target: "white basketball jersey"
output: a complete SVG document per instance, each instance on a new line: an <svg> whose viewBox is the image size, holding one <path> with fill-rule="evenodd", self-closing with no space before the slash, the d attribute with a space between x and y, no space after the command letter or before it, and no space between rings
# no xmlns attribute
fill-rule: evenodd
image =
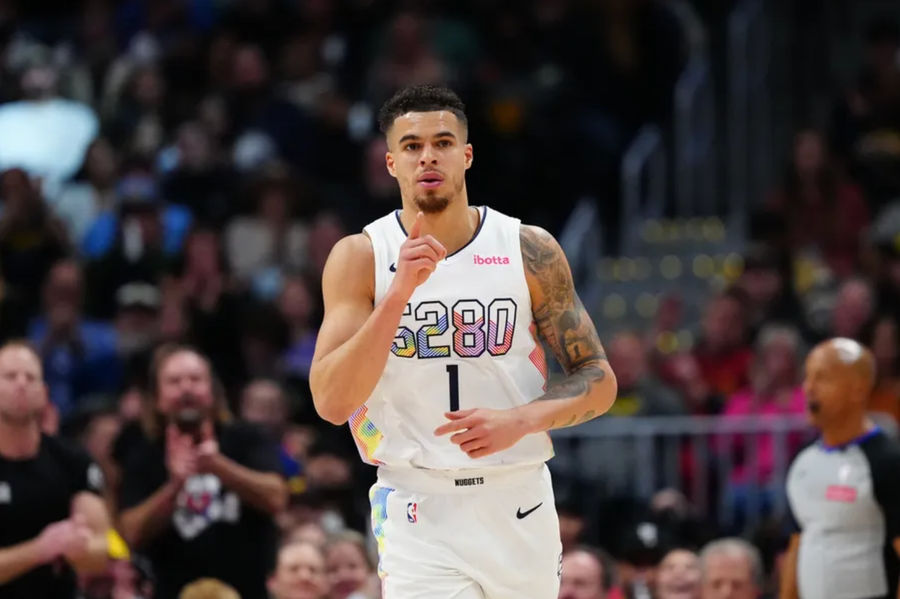
<svg viewBox="0 0 900 599"><path fill-rule="evenodd" d="M483 206L479 208L480 223L471 242L439 263L427 281L415 290L401 319L384 372L368 400L350 419L350 427L364 462L377 465L437 469L458 469L542 463L552 457L552 444L547 433L525 435L514 447L483 458L471 459L445 435L437 438L433 431L447 421L444 412L474 408L506 409L528 403L543 394L546 384L546 361L540 344L536 339L531 305L520 248L520 221ZM400 247L407 237L397 211L370 223L365 229L373 244L375 260L375 305L381 301L392 282Z"/></svg>

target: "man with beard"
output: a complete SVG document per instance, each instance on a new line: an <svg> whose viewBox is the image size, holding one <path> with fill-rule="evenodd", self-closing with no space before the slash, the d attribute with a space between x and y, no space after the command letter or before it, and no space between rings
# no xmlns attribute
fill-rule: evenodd
<svg viewBox="0 0 900 599"><path fill-rule="evenodd" d="M817 346L807 358L804 386L810 420L821 433L820 440L800 453L788 471L787 490L790 508L799 528L792 537L783 568L781 597L811 599L869 599L897 597L900 569L900 447L867 418L866 409L875 379L874 359L869 350L854 340L835 337Z"/></svg>
<svg viewBox="0 0 900 599"><path fill-rule="evenodd" d="M130 545L149 556L157 575L156 596L162 599L174 598L185 584L200 577L215 577L235 587L245 599L266 597L266 575L273 564L276 533L273 515L285 507L288 492L281 473L277 447L260 431L247 424L230 423L223 397L214 392L213 376L207 358L185 346L165 346L156 352L151 369L153 407L147 411L142 438L128 453L123 466L124 475L120 495L122 533Z"/></svg>
<svg viewBox="0 0 900 599"><path fill-rule="evenodd" d="M105 505L98 495L104 485L101 471L83 452L41 433L41 423L48 405L48 396L39 358L34 350L23 343L11 342L0 348L0 596L4 599L72 599L76 590L76 571L88 573L104 569L107 558L107 533L110 521Z"/></svg>
<svg viewBox="0 0 900 599"><path fill-rule="evenodd" d="M373 528L378 543L385 596L409 599L523 597L553 599L558 595L561 541L547 461L553 453L547 430L581 424L607 411L615 399L617 385L590 317L576 294L566 257L551 234L488 208L469 206L464 173L474 163L464 106L453 91L426 85L403 89L384 104L379 119L387 140L386 167L399 183L403 207L367 225L362 233L344 238L334 246L323 272L324 316L310 373L310 386L318 414L335 425L349 422L363 460L378 467L378 480L370 492ZM567 374L548 386L541 339L549 345Z"/></svg>

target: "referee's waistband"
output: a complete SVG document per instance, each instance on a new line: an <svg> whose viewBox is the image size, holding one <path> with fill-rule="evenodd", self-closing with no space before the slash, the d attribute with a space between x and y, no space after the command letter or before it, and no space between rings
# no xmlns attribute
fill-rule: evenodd
<svg viewBox="0 0 900 599"><path fill-rule="evenodd" d="M547 468L545 463L495 467L480 469L444 470L417 468L402 468L379 466L377 473L377 485L411 492L432 493L465 493L476 492L485 488L505 488L517 486L538 478Z"/></svg>

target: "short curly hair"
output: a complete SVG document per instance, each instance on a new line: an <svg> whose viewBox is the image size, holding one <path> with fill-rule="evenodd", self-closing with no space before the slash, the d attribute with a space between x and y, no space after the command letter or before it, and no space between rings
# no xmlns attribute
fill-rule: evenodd
<svg viewBox="0 0 900 599"><path fill-rule="evenodd" d="M431 85L416 85L400 89L388 100L384 103L379 112L378 117L380 130L386 134L398 117L409 112L449 111L456 115L463 126L467 127L467 118L465 114L465 106L457 94L448 88Z"/></svg>

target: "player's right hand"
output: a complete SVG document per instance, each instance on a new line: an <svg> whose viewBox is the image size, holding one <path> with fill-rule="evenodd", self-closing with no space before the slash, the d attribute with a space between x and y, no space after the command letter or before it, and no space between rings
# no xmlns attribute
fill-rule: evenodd
<svg viewBox="0 0 900 599"><path fill-rule="evenodd" d="M392 284L407 297L411 296L416 287L424 283L435 269L439 261L446 257L447 252L443 245L431 235L420 235L424 216L423 212L419 212L406 240L401 246L399 256L396 265L396 272Z"/></svg>

